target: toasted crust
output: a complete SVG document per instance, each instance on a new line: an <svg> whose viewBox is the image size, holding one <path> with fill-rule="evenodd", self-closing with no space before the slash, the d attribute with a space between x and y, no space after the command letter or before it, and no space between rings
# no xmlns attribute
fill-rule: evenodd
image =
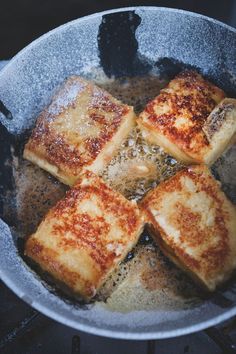
<svg viewBox="0 0 236 354"><path fill-rule="evenodd" d="M143 217L135 202L128 201L121 195L111 189L98 176L87 170L79 179L75 186L69 191L64 199L58 202L56 206L51 209L39 226L35 234L30 236L25 245L25 254L39 264L43 270L48 272L61 282L67 285L72 292L80 295L88 300L95 295L97 291L109 274L126 255L136 243L144 225Z"/></svg>
<svg viewBox="0 0 236 354"><path fill-rule="evenodd" d="M173 177L162 183L153 190L149 192L140 204L147 216L152 232L158 243L166 255L179 266L189 273L195 279L205 286L208 290L212 291L220 284L228 279L231 275L236 266L236 209L220 189L219 184L212 176L207 167L199 165L200 166L192 166L179 172Z"/></svg>
<svg viewBox="0 0 236 354"><path fill-rule="evenodd" d="M85 80L77 76L73 76L68 79L53 98L51 103L38 117L36 125L28 142L25 147L24 153L24 157L52 174L64 183L69 185L73 185L83 170L88 169L97 173L101 171L110 160L135 123L135 116L132 107L123 104L105 91Z"/></svg>
<svg viewBox="0 0 236 354"><path fill-rule="evenodd" d="M193 71L185 71L177 75L169 84L153 101L149 102L145 109L140 115L138 119L138 124L144 133L144 137L151 143L160 145L170 154L179 160L185 163L199 163L204 162L204 157L210 148L210 144L202 128L203 128L208 116L214 108L225 96L224 92L206 80L200 75Z"/></svg>
<svg viewBox="0 0 236 354"><path fill-rule="evenodd" d="M219 104L215 108L208 117L203 127L203 130L210 144L210 148L204 157L204 161L208 164L212 164L222 153L236 141L236 99L226 98Z"/></svg>

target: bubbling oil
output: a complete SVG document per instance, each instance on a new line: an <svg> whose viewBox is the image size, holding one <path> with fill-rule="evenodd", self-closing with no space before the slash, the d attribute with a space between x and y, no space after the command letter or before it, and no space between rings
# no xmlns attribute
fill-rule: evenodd
<svg viewBox="0 0 236 354"><path fill-rule="evenodd" d="M181 168L181 164L166 154L163 149L156 145L151 145L145 142L139 129L135 127L121 146L120 150L101 174L104 179L111 187L119 192L129 199L140 200L145 193L163 180L176 173L177 170ZM109 79L104 78L106 77L101 77L95 81L115 97L125 103L134 107L135 114L139 114L150 100L157 96L162 88L168 83L155 76L146 76L144 77Z"/></svg>
<svg viewBox="0 0 236 354"><path fill-rule="evenodd" d="M106 182L114 189L118 191L128 199L140 200L146 192L152 188L156 187L158 183L175 174L182 166L174 159L169 156L158 146L147 144L142 137L141 133L137 127L135 127L127 138L123 143L119 151L102 173L101 175Z"/></svg>

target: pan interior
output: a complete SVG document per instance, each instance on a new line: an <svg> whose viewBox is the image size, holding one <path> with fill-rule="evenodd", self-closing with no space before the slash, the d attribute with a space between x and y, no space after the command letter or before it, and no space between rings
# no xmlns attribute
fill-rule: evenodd
<svg viewBox="0 0 236 354"><path fill-rule="evenodd" d="M143 234L138 245L106 283L101 292L99 301L94 304L87 306L76 303L30 269L22 257L23 239L32 232L50 207L65 194L66 188L45 172L22 159L22 149L37 115L44 105L49 102L51 94L62 80L70 74L78 74L93 80L99 85L124 102L134 105L136 112L140 111L148 100L156 96L161 88L180 70L187 67L195 67L233 95L234 91L232 70L236 69L228 64L231 70L230 78L227 72L227 80L207 65L198 67L195 61L196 54L191 54L183 65L181 54L174 46L173 53L174 60L165 56L167 43L163 41L161 32L158 39L164 45L162 54L145 39L145 27L150 19L149 32L149 39L152 35L151 24L158 23L167 26L176 16L188 25L191 18L201 27L208 21L188 14L155 9L137 9L99 15L75 22L62 28L40 41L20 55L0 74L0 97L14 117L12 121L1 114L1 137L2 151L1 162L4 172L0 177L1 198L0 209L3 220L9 225L10 230L3 221L0 225L2 237L0 242L3 265L0 273L3 280L21 297L33 306L52 317L73 327L105 335L132 338L170 336L178 327L180 334L189 331L185 328L221 315L235 307L235 284L232 280L225 288L209 297L204 296L184 274L167 261L146 233ZM142 142L138 131L134 130L124 144L118 155L103 173L105 179L129 198L134 197L138 200L145 191L173 173L182 166L156 146L148 147ZM213 165L213 173L223 183L223 187L229 198L236 202L235 190L236 180L235 148L232 148ZM155 168L147 184L141 177L132 186L132 175L124 181L122 173L114 180L115 171L127 168L127 163L138 161L147 161ZM216 31L208 35L214 37L219 31L219 25L212 23ZM114 58L114 50L121 42L121 50ZM83 43L86 32L89 36L91 44ZM127 35L128 42L122 40L124 27ZM70 57L73 47L77 56L74 60ZM120 60L127 51L127 45L129 58ZM14 91L14 81L21 86ZM90 54L90 62L82 59ZM45 66L51 65L51 71L46 71ZM51 45L51 52L47 53L47 45ZM30 85L30 77L36 80ZM109 293L108 301L102 301ZM114 26L114 22L124 26ZM71 38L71 46L66 45ZM63 46L63 53L58 54ZM11 83L6 82L11 76ZM32 57L35 63L32 68ZM27 107L26 101L30 97ZM107 43L111 44L107 49Z"/></svg>

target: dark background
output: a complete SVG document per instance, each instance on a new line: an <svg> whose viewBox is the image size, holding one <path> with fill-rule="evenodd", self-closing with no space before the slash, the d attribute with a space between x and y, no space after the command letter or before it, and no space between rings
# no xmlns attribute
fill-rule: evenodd
<svg viewBox="0 0 236 354"><path fill-rule="evenodd" d="M222 21L236 27L236 0L170 0L152 1L112 0L51 0L0 0L0 59L7 59L13 56L21 49L33 40L49 30L54 28L59 25L82 16L96 12L114 8L129 6L142 5L163 6L168 7L179 8L204 14Z"/></svg>

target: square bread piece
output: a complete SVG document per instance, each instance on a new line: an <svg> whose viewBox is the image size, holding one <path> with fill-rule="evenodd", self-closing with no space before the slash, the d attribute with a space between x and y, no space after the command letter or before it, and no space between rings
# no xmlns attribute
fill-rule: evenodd
<svg viewBox="0 0 236 354"><path fill-rule="evenodd" d="M27 239L25 246L25 254L39 264L41 268L49 273L57 280L65 284L72 293L82 296L87 300L93 297L109 275L135 245L143 229L144 223L144 218L135 201L129 201L106 185L101 178L89 171L85 171L73 188L68 191L65 198L57 203L55 207L51 209L39 226L36 232Z"/></svg>
<svg viewBox="0 0 236 354"><path fill-rule="evenodd" d="M159 145L168 153L180 161L187 164L198 163L202 163L211 164L219 155L214 153L214 149L218 149L216 144L212 150L211 144L204 132L203 128L210 113L215 107L225 96L223 91L206 80L196 72L192 71L183 71L172 80L160 93L153 101L149 102L144 110L140 115L138 119L138 124L143 133L143 137L150 143ZM219 151L223 150L220 147Z"/></svg>
<svg viewBox="0 0 236 354"><path fill-rule="evenodd" d="M206 288L210 291L214 291L217 286L227 280L231 275L236 266L236 210L234 205L229 201L221 190L219 183L215 180L206 166L202 165L195 165L178 172L176 175L162 183L146 195L140 204L147 216L150 224L150 230L162 250L164 254Z"/></svg>
<svg viewBox="0 0 236 354"><path fill-rule="evenodd" d="M78 76L72 76L64 83L52 100L50 105L41 113L37 120L36 125L29 140L24 149L24 157L49 172L56 177L62 182L69 185L73 185L82 171L86 169L97 173L101 171L111 159L132 128L135 124L135 115L132 107L126 105L117 100L104 90Z"/></svg>

